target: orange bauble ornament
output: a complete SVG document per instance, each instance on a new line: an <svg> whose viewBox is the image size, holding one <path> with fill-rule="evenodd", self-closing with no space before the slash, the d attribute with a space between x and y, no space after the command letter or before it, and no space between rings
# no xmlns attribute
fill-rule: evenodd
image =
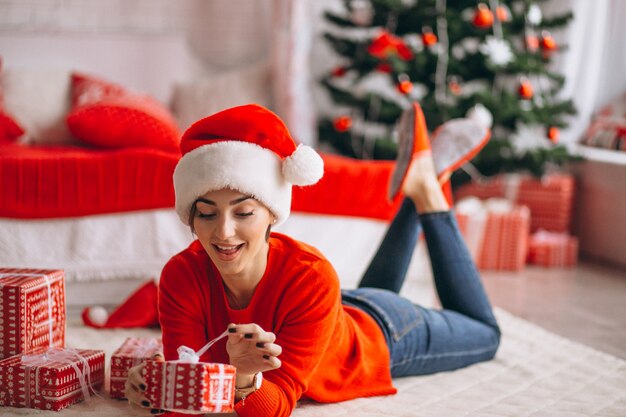
<svg viewBox="0 0 626 417"><path fill-rule="evenodd" d="M532 98L534 93L532 85L528 80L521 80L520 83L518 90L518 93L521 98L527 100Z"/></svg>
<svg viewBox="0 0 626 417"><path fill-rule="evenodd" d="M533 52L537 51L539 47L539 39L536 35L532 34L530 34L525 36L525 44L528 51Z"/></svg>
<svg viewBox="0 0 626 417"><path fill-rule="evenodd" d="M541 42L541 48L545 51L553 51L557 49L558 48L556 42L549 32L545 31L542 33Z"/></svg>
<svg viewBox="0 0 626 417"><path fill-rule="evenodd" d="M436 35L434 34L430 28L424 28L423 31L422 36L421 36L423 44L426 46L431 46L437 43L438 39Z"/></svg>
<svg viewBox="0 0 626 417"><path fill-rule="evenodd" d="M345 132L351 128L352 126L352 118L348 116L340 116L336 118L335 118L333 122L334 129L338 132Z"/></svg>
<svg viewBox="0 0 626 417"><path fill-rule="evenodd" d="M503 6L497 6L496 11L496 17L502 22L506 22L510 20L510 13L507 7Z"/></svg>
<svg viewBox="0 0 626 417"><path fill-rule="evenodd" d="M486 29L492 26L494 19L494 15L485 3L480 3L475 13L472 21L475 26L482 29Z"/></svg>
<svg viewBox="0 0 626 417"><path fill-rule="evenodd" d="M550 141L554 143L557 143L559 139L559 136L560 132L558 128L553 126L551 127L549 127L547 135Z"/></svg>
<svg viewBox="0 0 626 417"><path fill-rule="evenodd" d="M397 88L401 93L407 95L412 91L414 87L413 83L409 80L403 80L398 83Z"/></svg>

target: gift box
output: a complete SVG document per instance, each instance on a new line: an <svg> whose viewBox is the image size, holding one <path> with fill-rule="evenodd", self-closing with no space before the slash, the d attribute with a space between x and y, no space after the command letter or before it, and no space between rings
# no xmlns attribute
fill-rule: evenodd
<svg viewBox="0 0 626 417"><path fill-rule="evenodd" d="M126 339L124 343L114 352L111 358L110 383L110 396L113 398L125 398L124 394L125 390L125 383L127 379L129 369L141 363L145 360L151 359L152 355L157 352L162 352L162 344L160 339L156 338L146 338L132 337Z"/></svg>
<svg viewBox="0 0 626 417"><path fill-rule="evenodd" d="M151 403L153 408L175 411L187 412L191 411L209 413L225 413L234 411L235 387L235 374L236 368L230 365L218 363L191 363L175 361L158 362L152 361L146 361L144 377L146 381L147 389L144 394Z"/></svg>
<svg viewBox="0 0 626 417"><path fill-rule="evenodd" d="M565 232L570 230L573 216L573 212L575 185L574 176L566 174L550 174L538 179L529 175L509 174L505 175L499 175L485 182L473 182L459 187L455 192L455 198L460 199L471 196L481 199L496 198L505 198L514 204L527 206L531 214L531 233L540 229L558 232Z"/></svg>
<svg viewBox="0 0 626 417"><path fill-rule="evenodd" d="M95 350L81 350L52 348L48 350L41 350L34 354L24 355L17 355L0 361L0 406L23 407L58 411L90 397L90 395L102 386L104 379L104 368L105 356L103 351Z"/></svg>
<svg viewBox="0 0 626 417"><path fill-rule="evenodd" d="M455 207L457 222L474 261L479 269L514 270L523 269L526 260L530 223L530 210L524 206L513 205L509 201L501 199L489 199L484 201L474 198L466 198L459 201Z"/></svg>
<svg viewBox="0 0 626 417"><path fill-rule="evenodd" d="M579 243L577 238L566 233L558 233L541 230L531 235L529 243L528 263L550 267L567 267L576 265L578 258L578 251Z"/></svg>
<svg viewBox="0 0 626 417"><path fill-rule="evenodd" d="M42 348L63 347L65 343L65 332L66 320L64 274L62 270L24 269L18 269L0 268L0 360L23 353L29 352Z"/></svg>

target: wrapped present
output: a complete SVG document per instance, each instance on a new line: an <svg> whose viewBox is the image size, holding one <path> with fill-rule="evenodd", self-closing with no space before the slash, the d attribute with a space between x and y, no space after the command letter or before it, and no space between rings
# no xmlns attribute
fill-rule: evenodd
<svg viewBox="0 0 626 417"><path fill-rule="evenodd" d="M577 238L566 233L558 233L541 230L531 235L529 243L528 263L540 265L548 267L566 267L576 265L578 258L578 248L579 246Z"/></svg>
<svg viewBox="0 0 626 417"><path fill-rule="evenodd" d="M147 389L144 394L151 403L152 407L172 411L214 413L225 413L234 411L235 387L235 374L236 368L230 365L218 363L205 363L201 362L193 363L177 361L168 361L164 362L146 361L144 377L146 381Z"/></svg>
<svg viewBox="0 0 626 417"><path fill-rule="evenodd" d="M523 268L526 260L530 221L530 212L527 207L515 205L504 199L490 199L483 201L472 197L459 200L455 208L458 224L472 257L480 269L519 270Z"/></svg>
<svg viewBox="0 0 626 417"><path fill-rule="evenodd" d="M55 348L47 350L41 350L34 354L24 355L17 355L0 361L0 406L23 407L58 411L83 400L90 398L91 393L100 388L104 380L104 370L105 356L103 351L95 350L77 350L65 348Z"/></svg>
<svg viewBox="0 0 626 417"><path fill-rule="evenodd" d="M154 353L162 351L162 344L160 339L156 338L144 338L132 337L126 339L124 343L114 352L111 358L110 383L110 396L113 398L124 398L125 385L128 375L128 370L146 360L150 359Z"/></svg>
<svg viewBox="0 0 626 417"><path fill-rule="evenodd" d="M62 270L24 269L18 269L0 268L0 359L6 358L23 353L27 353L42 348L63 347L65 343L65 330L66 322L64 274Z"/></svg>
<svg viewBox="0 0 626 417"><path fill-rule="evenodd" d="M541 229L559 232L570 231L573 215L575 185L574 176L566 174L550 174L538 179L529 175L508 174L500 175L481 183L473 182L459 187L455 192L455 198L460 199L471 196L481 199L496 198L505 198L514 204L527 206L531 214L531 232Z"/></svg>

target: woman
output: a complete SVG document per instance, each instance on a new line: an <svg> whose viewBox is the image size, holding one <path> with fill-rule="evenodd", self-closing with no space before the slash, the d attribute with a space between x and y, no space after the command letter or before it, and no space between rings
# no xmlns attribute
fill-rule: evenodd
<svg viewBox="0 0 626 417"><path fill-rule="evenodd" d="M165 360L178 359L176 349L183 344L196 351L228 329L228 337L202 355L201 361L229 363L237 368L235 413L240 416L289 416L300 398L306 397L323 403L395 393L391 378L450 370L493 358L499 343L499 330L475 267L462 240L439 182L446 173L436 174L421 110L417 104L403 114L400 125L400 137L407 161L394 174L406 197L358 288L341 292L334 268L316 249L278 233L271 233L271 227L284 221L289 214L292 184L307 185L318 181L323 171L321 159L311 148L295 145L281 119L261 106L251 105L228 109L191 125L180 141L183 154L174 174L177 213L199 238L185 250L172 258L163 269L159 290L159 316L162 329ZM423 229L443 310L424 309L398 296L420 231ZM126 395L131 403L151 407L142 393L146 386L139 366L131 370ZM479 148L477 141L449 164L448 169Z"/></svg>

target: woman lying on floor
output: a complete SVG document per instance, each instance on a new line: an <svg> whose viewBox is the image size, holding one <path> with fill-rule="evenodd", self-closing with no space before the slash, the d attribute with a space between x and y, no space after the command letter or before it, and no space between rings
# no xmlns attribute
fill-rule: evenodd
<svg viewBox="0 0 626 417"><path fill-rule="evenodd" d="M182 221L199 237L187 249L173 257L163 269L159 290L159 313L166 360L178 359L177 348L183 344L197 351L228 328L227 341L215 345L200 357L202 361L228 363L236 367L236 415L243 416L289 416L299 399L306 397L319 402L337 402L361 397L395 394L392 378L451 370L494 358L501 335L475 266L461 237L440 184L450 172L484 145L486 132L467 142L445 144L458 150L439 155L431 151L421 108L416 104L402 115L400 126L401 154L391 184L392 197L401 190L406 197L357 289L340 291L340 279L327 259L313 247L270 230L289 216L292 185L308 185L317 182L323 173L322 159L310 148L296 145L280 118L256 104L232 108L196 122L181 138L182 157L175 172L176 209ZM399 295L418 237L423 230L428 247L436 286L443 310L420 308ZM141 364L130 371L125 394L131 403L150 408L150 404L143 394L146 387Z"/></svg>

